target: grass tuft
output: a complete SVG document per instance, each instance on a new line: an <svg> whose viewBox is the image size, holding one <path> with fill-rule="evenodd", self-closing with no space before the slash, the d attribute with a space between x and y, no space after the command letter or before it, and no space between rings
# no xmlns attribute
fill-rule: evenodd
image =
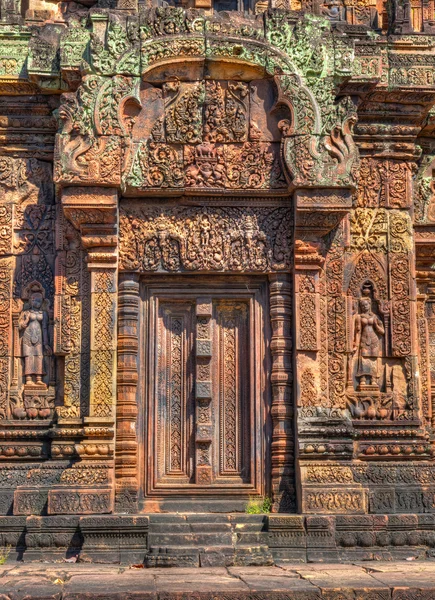
<svg viewBox="0 0 435 600"><path fill-rule="evenodd" d="M266 497L255 498L251 498L248 502L245 511L248 514L267 514L271 512L272 506L272 502L269 497L265 496Z"/></svg>

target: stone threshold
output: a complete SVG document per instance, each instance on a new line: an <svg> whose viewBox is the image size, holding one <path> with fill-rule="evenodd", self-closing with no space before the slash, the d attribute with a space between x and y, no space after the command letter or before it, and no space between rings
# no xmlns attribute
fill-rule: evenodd
<svg viewBox="0 0 435 600"><path fill-rule="evenodd" d="M270 567L224 567L197 569L185 568L142 568L101 565L61 563L51 564L41 563L6 565L0 566L0 600L201 600L309 600L313 599L344 600L433 600L435 596L435 561L404 561L391 562L336 564L280 564Z"/></svg>

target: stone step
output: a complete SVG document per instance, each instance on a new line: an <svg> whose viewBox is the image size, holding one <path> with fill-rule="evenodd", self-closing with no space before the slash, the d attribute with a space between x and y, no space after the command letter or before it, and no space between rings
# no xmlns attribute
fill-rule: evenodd
<svg viewBox="0 0 435 600"><path fill-rule="evenodd" d="M233 531L233 526L229 523L190 523L186 522L182 523L150 523L150 530L157 532L167 532L171 533L182 532L197 532ZM259 531L259 527L257 527L251 531Z"/></svg>
<svg viewBox="0 0 435 600"><path fill-rule="evenodd" d="M234 523L247 524L266 524L267 522L268 516L264 514L250 514L238 513L234 513L229 515L230 521Z"/></svg>
<svg viewBox="0 0 435 600"><path fill-rule="evenodd" d="M236 531L237 539L237 543L252 545L257 544L267 544L269 535L268 532L245 532L247 533Z"/></svg>
<svg viewBox="0 0 435 600"><path fill-rule="evenodd" d="M186 522L195 523L232 523L252 525L259 524L265 524L267 521L267 515L253 515L242 513L219 514L209 513L150 513L145 516L148 516L150 523L182 523Z"/></svg>
<svg viewBox="0 0 435 600"><path fill-rule="evenodd" d="M150 524L155 523L185 523L186 521L185 515L180 514L168 513L150 513L145 516L148 516Z"/></svg>
<svg viewBox="0 0 435 600"><path fill-rule="evenodd" d="M166 555L180 555L189 554L187 555L196 554L199 552L199 548L193 548L189 546L158 546L150 545L148 552L148 555L155 555L159 554Z"/></svg>
<svg viewBox="0 0 435 600"><path fill-rule="evenodd" d="M267 545L251 546L253 545L237 545L235 549L235 560L234 564L237 566L266 566L273 565L274 561L272 553Z"/></svg>
<svg viewBox="0 0 435 600"><path fill-rule="evenodd" d="M227 532L231 533L233 530L232 525L229 523L197 523L193 522L188 524L192 532L205 532L203 533Z"/></svg>
<svg viewBox="0 0 435 600"><path fill-rule="evenodd" d="M178 546L180 547L157 547L151 546L145 558L144 562L146 567L200 567L199 555L199 551L197 548Z"/></svg>
<svg viewBox="0 0 435 600"><path fill-rule="evenodd" d="M233 522L234 529L236 533L255 532L260 532L266 530L266 524L264 523L241 523L235 522L234 524Z"/></svg>
<svg viewBox="0 0 435 600"><path fill-rule="evenodd" d="M191 533L195 534L196 533L233 533L233 526L229 523L156 523L150 524L149 531L149 535L172 534L180 534L187 535Z"/></svg>
<svg viewBox="0 0 435 600"><path fill-rule="evenodd" d="M251 546L246 544L234 547L226 545L220 546L197 547L193 548L189 546L170 547L162 546L151 546L145 560L146 567L175 567L198 566L204 567L241 566L267 566L273 564L273 557L268 547L264 545Z"/></svg>
<svg viewBox="0 0 435 600"><path fill-rule="evenodd" d="M196 546L200 545L207 546L213 546L232 545L233 541L233 537L232 532L194 533L176 533L172 534L168 533L154 533L151 528L148 537L150 546Z"/></svg>
<svg viewBox="0 0 435 600"><path fill-rule="evenodd" d="M189 524L185 522L181 523L172 523L161 522L157 523L150 523L149 529L149 533L153 534L168 533L174 533L172 534L180 533L187 534L191 532L191 528Z"/></svg>
<svg viewBox="0 0 435 600"><path fill-rule="evenodd" d="M197 513L186 513L185 516L187 522L192 523L205 523L203 524L216 523L229 524L231 515L219 514Z"/></svg>

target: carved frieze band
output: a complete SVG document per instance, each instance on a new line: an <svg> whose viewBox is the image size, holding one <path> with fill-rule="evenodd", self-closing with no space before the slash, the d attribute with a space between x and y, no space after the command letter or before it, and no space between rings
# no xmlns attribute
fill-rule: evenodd
<svg viewBox="0 0 435 600"><path fill-rule="evenodd" d="M291 234L292 213L290 208L282 207L179 207L168 208L160 207L145 207L138 203L127 201L120 205L120 269L144 272L221 271L244 272L263 272L290 270Z"/></svg>

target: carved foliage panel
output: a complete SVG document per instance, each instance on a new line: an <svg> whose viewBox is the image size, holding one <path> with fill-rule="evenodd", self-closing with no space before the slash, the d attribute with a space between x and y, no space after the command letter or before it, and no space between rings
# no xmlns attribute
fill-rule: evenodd
<svg viewBox="0 0 435 600"><path fill-rule="evenodd" d="M249 332L248 328L249 308L247 304L242 302L222 301L215 304L215 314L219 351L217 356L219 363L219 453L220 460L219 475L221 479L238 477L246 481L250 481L250 437L249 426L250 414L249 389L250 383L248 375L249 369Z"/></svg>
<svg viewBox="0 0 435 600"><path fill-rule="evenodd" d="M430 365L430 357L429 334L428 330L431 322L427 320L427 314L431 308L430 304L427 310L424 300L420 297L417 302L417 332L419 352L420 380L422 417L426 422L430 422L429 416L433 418L431 402L430 384L431 380Z"/></svg>
<svg viewBox="0 0 435 600"><path fill-rule="evenodd" d="M90 346L93 369L91 380L90 397L90 415L97 417L112 417L114 413L114 402L116 394L116 331L117 287L117 272L112 269L94 269L91 274L91 339Z"/></svg>
<svg viewBox="0 0 435 600"><path fill-rule="evenodd" d="M8 395L10 382L9 380L10 364L11 342L10 336L11 326L11 300L13 267L13 261L9 258L0 258L0 301L1 305L0 314L0 406L0 419L5 419L9 417Z"/></svg>
<svg viewBox="0 0 435 600"><path fill-rule="evenodd" d="M344 281L344 236L343 223L330 234L329 249L325 262L326 284L326 310L327 332L329 395L329 407L344 409L346 405L345 397L346 347L347 308L343 293Z"/></svg>
<svg viewBox="0 0 435 600"><path fill-rule="evenodd" d="M192 336L194 309L194 303L179 303L161 302L159 306L157 360L155 375L156 381L156 434L161 443L156 444L156 480L161 483L168 482L188 483L191 476L191 467L190 460L192 444L191 440L193 412L192 383Z"/></svg>
<svg viewBox="0 0 435 600"><path fill-rule="evenodd" d="M64 391L64 399L63 406L57 409L59 414L63 418L70 418L89 415L89 393L90 373L89 369L90 355L90 275L87 267L85 252L81 245L80 233L65 218L63 214L58 215L58 225L60 241L57 262L56 329L55 327L56 340L55 351L65 356Z"/></svg>
<svg viewBox="0 0 435 600"><path fill-rule="evenodd" d="M303 351L312 352L319 350L319 341L320 335L318 315L319 311L318 282L318 275L316 272L304 271L305 272L296 274L296 321L298 325L296 333L297 337L297 349Z"/></svg>
<svg viewBox="0 0 435 600"><path fill-rule="evenodd" d="M409 208L412 196L412 163L406 161L395 159L381 159L369 157L362 157L359 170L359 180L363 184L358 186L358 190L356 193L356 203L358 207L371 208L383 207L390 208Z"/></svg>

